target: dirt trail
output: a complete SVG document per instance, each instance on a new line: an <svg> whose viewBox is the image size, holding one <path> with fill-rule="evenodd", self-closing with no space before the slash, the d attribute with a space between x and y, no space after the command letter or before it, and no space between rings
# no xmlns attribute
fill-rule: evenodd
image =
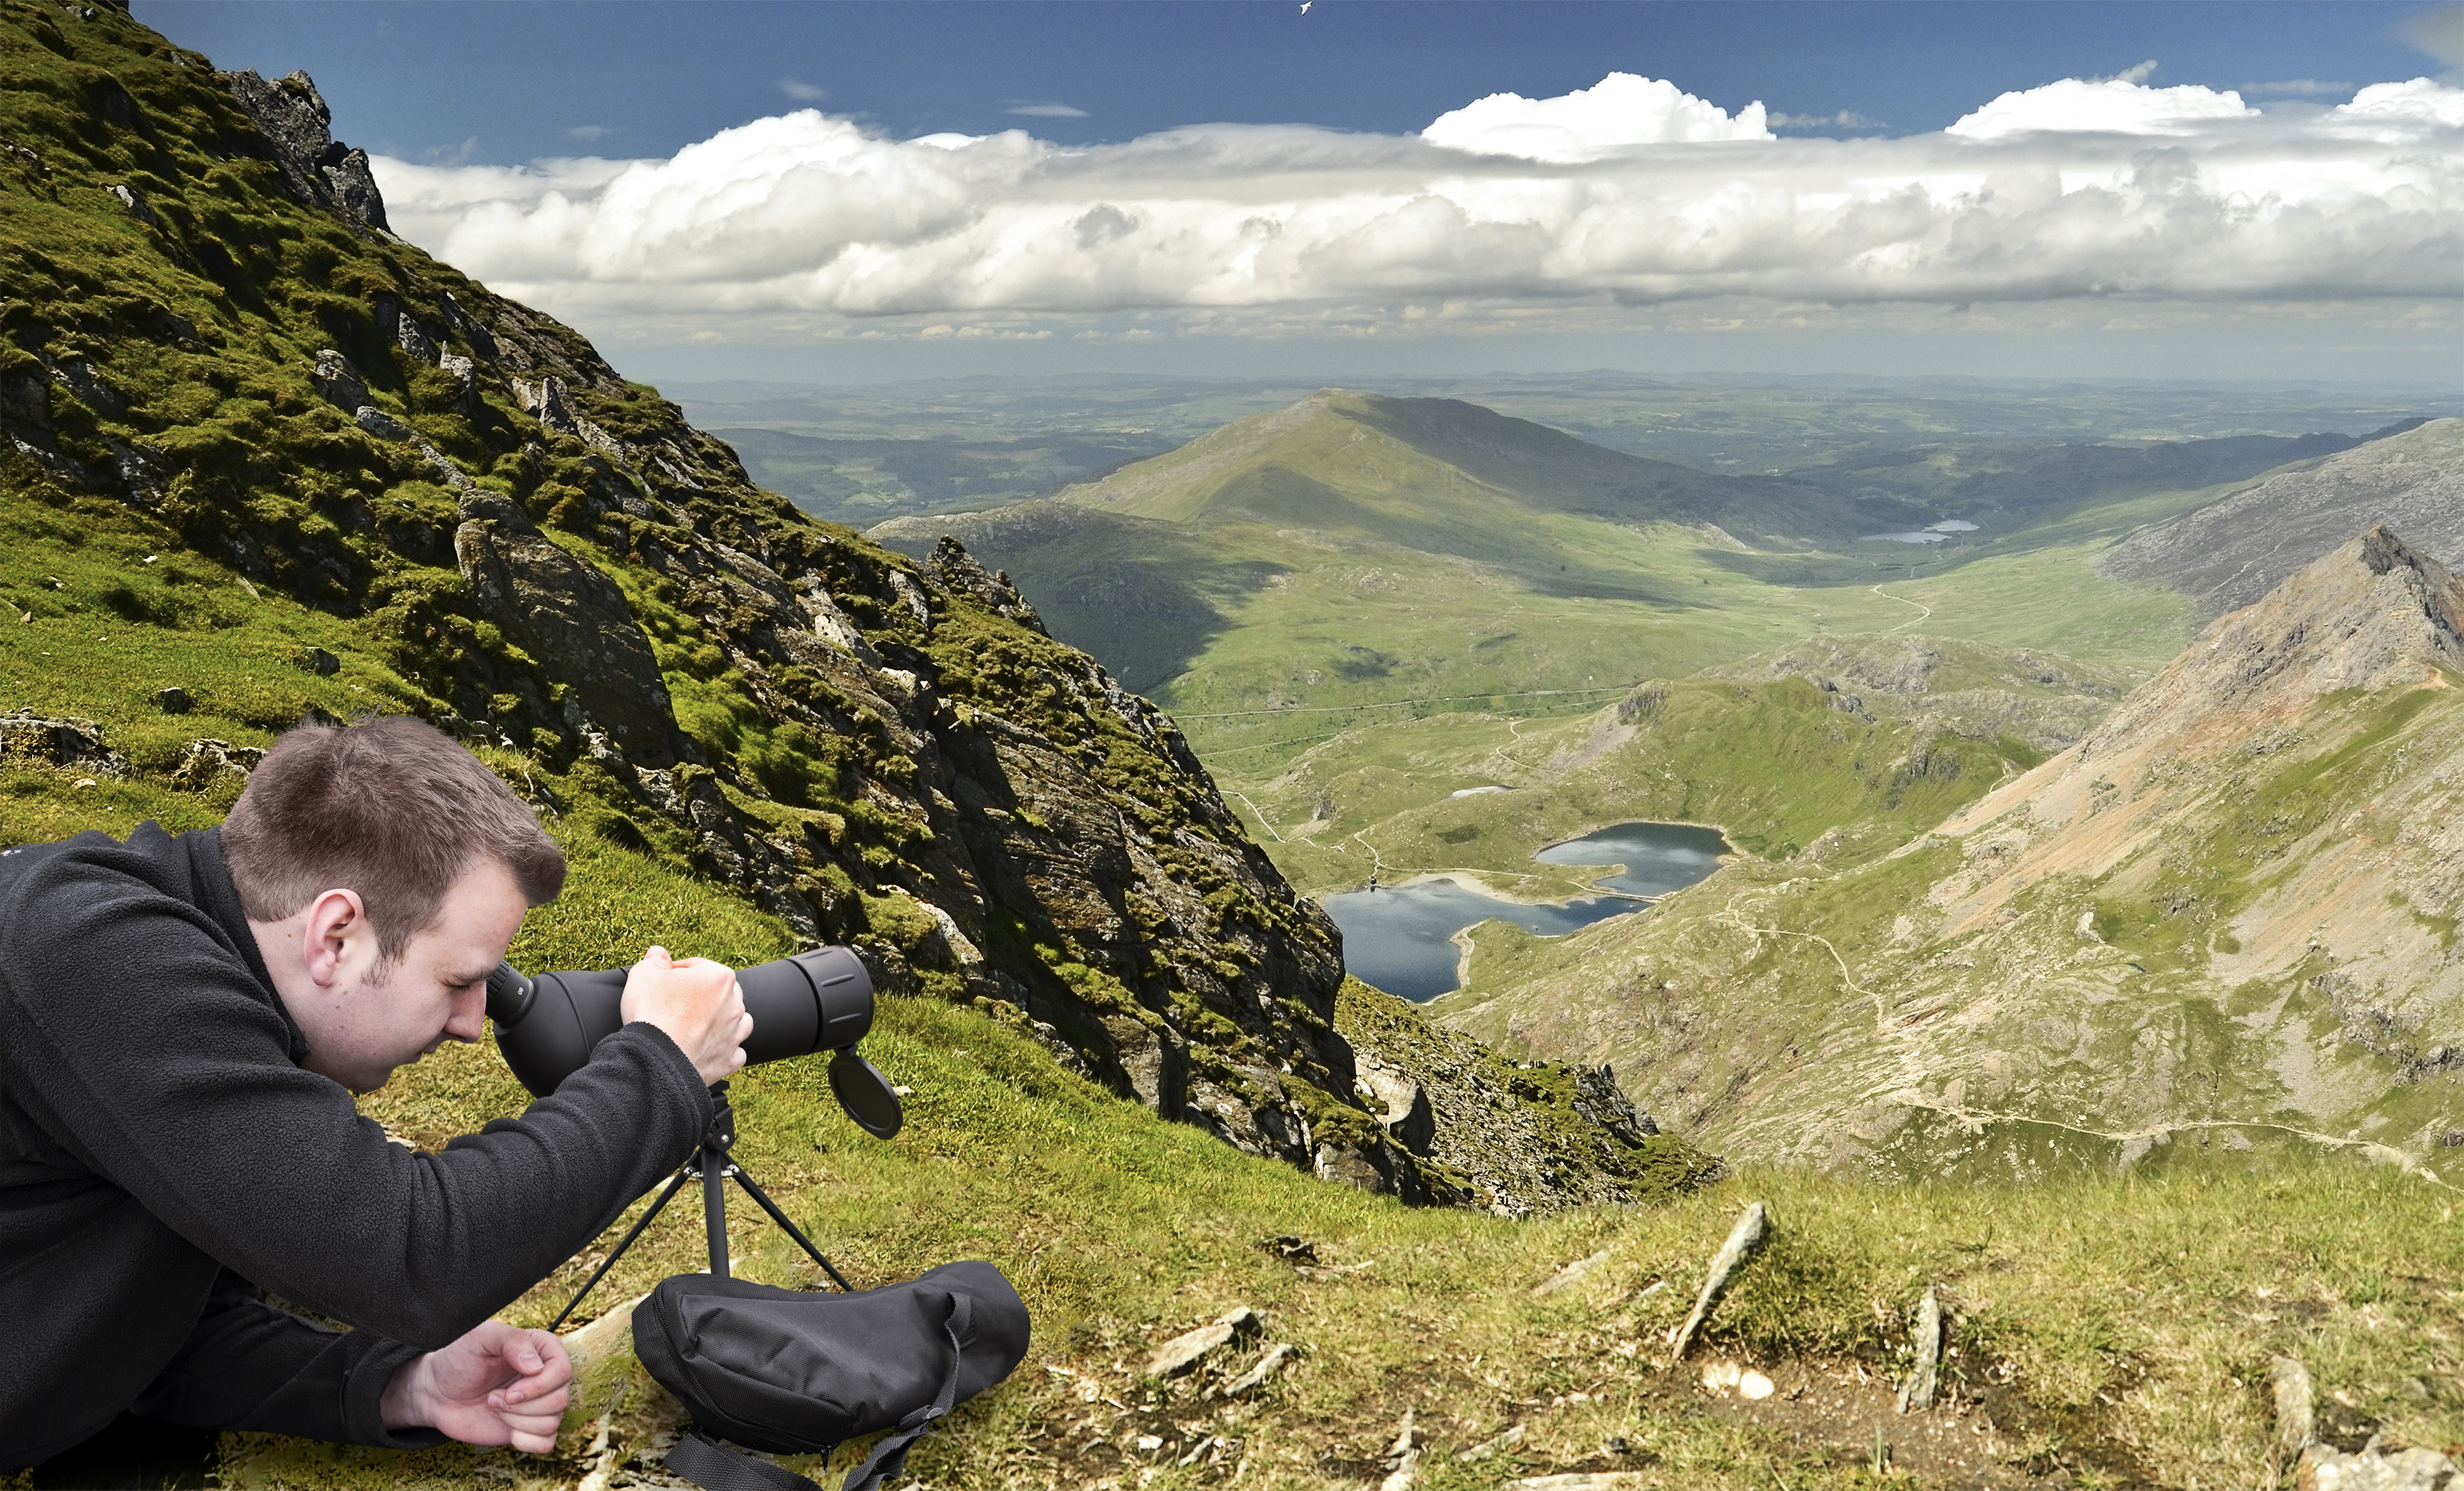
<svg viewBox="0 0 2464 1491"><path fill-rule="evenodd" d="M1931 608L1911 600L1894 595L1884 590L1881 583L1871 586L1872 591L1879 596L1917 609L1920 614L1885 630L1883 634L1897 631L1928 619L1932 613Z"/></svg>

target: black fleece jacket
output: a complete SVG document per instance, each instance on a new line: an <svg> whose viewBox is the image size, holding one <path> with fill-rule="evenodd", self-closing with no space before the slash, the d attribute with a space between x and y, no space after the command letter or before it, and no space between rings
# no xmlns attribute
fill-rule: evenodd
<svg viewBox="0 0 2464 1491"><path fill-rule="evenodd" d="M405 1448L438 1442L432 1431L386 1432L379 1398L398 1367L474 1327L564 1261L684 1158L710 1117L711 1101L689 1060L661 1031L638 1022L612 1035L555 1094L429 1154L391 1144L340 1085L298 1065L309 1046L274 991L223 862L218 829L172 836L148 822L122 844L99 833L0 854L0 1471L34 1463L91 1436L125 1408L168 1421ZM352 1325L350 1333L329 1332L261 1302L263 1290Z"/></svg>

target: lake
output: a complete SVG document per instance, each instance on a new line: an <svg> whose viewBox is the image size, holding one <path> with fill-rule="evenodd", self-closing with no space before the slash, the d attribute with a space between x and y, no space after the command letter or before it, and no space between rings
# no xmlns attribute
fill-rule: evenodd
<svg viewBox="0 0 2464 1491"><path fill-rule="evenodd" d="M1452 880L1432 880L1402 887L1320 897L1321 904L1343 932L1347 969L1361 979L1398 997L1422 1003L1458 988L1456 933L1487 919L1507 920L1539 935L1557 936L1600 920L1640 909L1635 896L1656 896L1696 883L1709 874L1729 847L1716 829L1683 824L1627 822L1549 847L1533 857L1551 866L1622 866L1595 883L1623 894L1530 905L1504 900Z"/></svg>

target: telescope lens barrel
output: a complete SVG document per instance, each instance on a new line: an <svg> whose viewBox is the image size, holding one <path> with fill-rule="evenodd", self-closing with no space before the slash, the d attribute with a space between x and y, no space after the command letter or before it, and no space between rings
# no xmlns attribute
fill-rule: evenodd
<svg viewBox="0 0 2464 1491"><path fill-rule="evenodd" d="M591 1048L622 1025L621 1000L628 971L558 972L526 977L507 962L488 979L488 1008L501 1054L517 1077L536 1096L545 1096L588 1061ZM847 1050L868 1034L875 1006L869 974L853 953L843 947L825 947L740 971L737 977L755 1028L744 1043L747 1064L787 1059L825 1049Z"/></svg>

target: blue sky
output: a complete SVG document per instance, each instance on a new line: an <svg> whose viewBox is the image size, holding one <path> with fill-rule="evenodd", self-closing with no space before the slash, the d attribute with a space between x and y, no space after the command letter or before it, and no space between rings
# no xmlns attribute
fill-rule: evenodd
<svg viewBox="0 0 2464 1491"><path fill-rule="evenodd" d="M727 127L806 102L869 121L895 136L1026 127L1058 143L1117 142L1187 123L1303 123L1358 131L1417 131L1442 112L1500 90L1540 99L1590 86L1613 69L1661 78L1730 109L1760 99L1775 112L1835 120L1842 110L1902 134L1942 128L1993 96L2063 77L2114 75L2154 57L2156 82L2233 89L2303 81L2350 87L2443 70L2404 37L2405 23L2435 8L2419 4L2029 3L1591 3L1587 0L1317 0L1306 17L1288 0L1055 3L643 0L139 0L137 16L227 68L311 72L333 105L337 137L402 159L517 163L558 154L665 155ZM1040 105L1084 110L1084 117L1009 112Z"/></svg>
<svg viewBox="0 0 2464 1491"><path fill-rule="evenodd" d="M409 237L565 318L655 376L872 377L968 368L1290 372L1415 366L2088 373L2119 362L2184 376L2458 377L2458 251L2457 6L2336 4L1595 4L1557 0L1179 3L608 3L138 0L137 16L226 67L310 71L334 108L336 136L370 149ZM2362 88L2427 77L2431 93L2377 110L2420 129L2361 148L2332 127ZM2202 182L2200 232L2108 277L2097 267L2183 218L2182 182L2147 175L2150 149ZM2063 262L2040 246L2132 210L2145 230ZM1935 216L1874 237L1875 217L1907 208L1873 181L1925 181ZM2059 200L2013 209L2013 172L2060 181ZM1269 220L1287 263L1241 247L1239 227ZM1998 278L1978 266L2024 251L2042 258ZM1673 217L1709 224L1683 242L1654 231ZM2276 217L2242 209L2276 187L2291 193ZM1915 257L1930 267L1895 280L1873 267ZM1529 206L1572 192L1622 207ZM1722 219L1742 188L1757 199L1744 220ZM577 156L635 167L543 164ZM1981 223L2009 241L1975 250ZM2004 123L1976 121L2004 95ZM2377 184L2335 197L2335 179Z"/></svg>

